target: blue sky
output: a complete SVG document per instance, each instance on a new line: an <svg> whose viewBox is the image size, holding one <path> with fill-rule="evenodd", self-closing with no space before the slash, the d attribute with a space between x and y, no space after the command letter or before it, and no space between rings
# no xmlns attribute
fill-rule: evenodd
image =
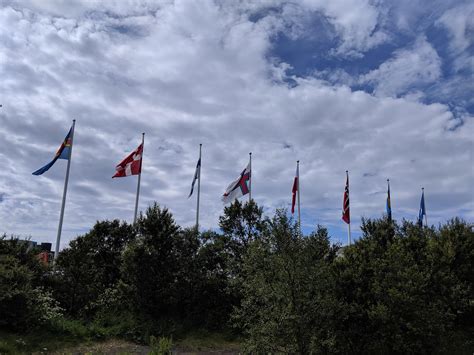
<svg viewBox="0 0 474 355"><path fill-rule="evenodd" d="M416 220L422 185L425 189L429 223L439 224L456 215L474 221L473 158L473 63L474 5L468 1L365 1L361 0L245 1L118 1L6 0L0 7L0 65L1 83L0 134L0 233L16 234L54 243L66 162L60 161L41 178L30 174L51 159L74 118L78 119L62 245L90 228L98 220L117 218L132 221L136 177L111 180L115 165L139 144L141 131L146 134L141 210L154 201L168 207L183 227L194 224L195 200L187 198L196 163L199 143L203 143L201 218L203 228L215 229L223 208L220 198L225 189L246 165L249 151L253 152L253 196L270 216L276 208L289 207L296 160L300 159L302 221L306 232L320 224L328 227L335 242L346 240L346 227L340 219L346 170L350 170L353 231L356 236L361 217L380 217L385 210L386 178L391 178L393 218Z"/></svg>

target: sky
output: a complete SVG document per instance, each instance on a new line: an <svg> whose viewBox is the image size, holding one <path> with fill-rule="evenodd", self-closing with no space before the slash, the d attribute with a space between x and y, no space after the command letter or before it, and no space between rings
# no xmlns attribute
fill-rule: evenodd
<svg viewBox="0 0 474 355"><path fill-rule="evenodd" d="M41 242L55 242L67 161L61 159L42 177L30 174L51 160L70 127L73 119L77 119L61 247L65 247L71 239L88 231L97 220L114 219L133 220L137 176L112 180L116 165L140 144L141 133L146 132L140 202L140 211L155 201L170 209L179 225L190 228L195 222L196 195L187 199L202 142L201 229L216 229L224 207L220 199L226 188L246 166L252 151L252 196L270 217L277 208L289 208L296 161L300 160L302 226L307 234L319 224L328 227L332 242L346 244L347 234L341 215L345 171L349 169L352 229L354 237L358 237L361 218L380 218L384 212L388 177L390 181L393 219L416 220L423 186L429 224L437 225L457 216L474 223L474 172L473 149L474 126L473 71L474 5L473 1L363 0L240 1L44 0L2 0L0 12L0 231Z"/></svg>

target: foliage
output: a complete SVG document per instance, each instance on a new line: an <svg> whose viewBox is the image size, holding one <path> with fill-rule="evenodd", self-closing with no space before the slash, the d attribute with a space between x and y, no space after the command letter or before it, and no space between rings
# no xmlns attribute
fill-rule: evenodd
<svg viewBox="0 0 474 355"><path fill-rule="evenodd" d="M48 295L38 286L41 282L42 276L44 269L36 256L35 251L24 242L14 238L7 239L5 235L0 240L0 327L6 327L19 330L30 328L37 325L49 315L49 307L52 303L49 302Z"/></svg>
<svg viewBox="0 0 474 355"><path fill-rule="evenodd" d="M57 269L54 288L56 292L56 296L69 314L87 316L93 315L96 311L95 302L104 291L116 285L120 278L121 255L126 245L135 238L135 232L132 226L118 220L97 222L90 232L71 241L69 247L63 250L60 254L57 261Z"/></svg>
<svg viewBox="0 0 474 355"><path fill-rule="evenodd" d="M422 227L404 220L399 224L386 218L362 220L362 237L351 246L342 248L331 244L327 230L319 225L311 235L301 236L295 222L284 210L277 210L272 219L263 216L263 210L252 201L243 204L237 201L225 208L219 220L221 231L198 232L194 229L179 228L169 211L156 204L149 207L134 226L117 220L97 222L89 232L76 238L60 254L55 269L45 267L37 258L38 251L13 238L0 237L0 327L22 334L21 338L6 336L0 342L0 352L27 352L43 340L31 340L42 333L46 340L52 333L70 342L102 340L113 336L153 345L155 353L169 353L172 346L171 338L180 339L191 333L204 338L216 331L245 339L245 351L252 353L471 353L474 349L474 272L474 233L472 224L456 218L438 227ZM199 345L200 339L191 341Z"/></svg>
<svg viewBox="0 0 474 355"><path fill-rule="evenodd" d="M329 296L325 291L330 287L331 281L328 270L331 263L336 257L337 247L330 247L328 234L324 228L320 228L306 238L299 234L297 224L288 218L285 211L280 210L272 220L268 232L259 240L252 244L244 261L243 292L243 301L234 318L243 329L247 339L246 350L251 353L308 353L312 342L321 338L321 334L325 335L331 301Z"/></svg>
<svg viewBox="0 0 474 355"><path fill-rule="evenodd" d="M168 355L172 353L172 347L173 345L172 338L163 337L157 338L153 336L150 337L150 342L151 350L150 355Z"/></svg>

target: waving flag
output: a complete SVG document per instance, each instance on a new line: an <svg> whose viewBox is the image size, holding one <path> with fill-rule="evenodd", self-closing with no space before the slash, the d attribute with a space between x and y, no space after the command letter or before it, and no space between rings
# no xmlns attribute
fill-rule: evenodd
<svg viewBox="0 0 474 355"><path fill-rule="evenodd" d="M297 165L296 173L294 179L292 190L292 200L291 213L294 214L295 210L296 199L299 185L299 165Z"/></svg>
<svg viewBox="0 0 474 355"><path fill-rule="evenodd" d="M201 165L201 159L200 157L197 163L195 172L194 177L192 183L191 190L188 197L189 199L192 196L194 188L195 183L199 177Z"/></svg>
<svg viewBox="0 0 474 355"><path fill-rule="evenodd" d="M346 172L347 175L345 189L343 199L343 205L342 220L348 224L350 223L350 213L349 194L349 181L348 172Z"/></svg>
<svg viewBox="0 0 474 355"><path fill-rule="evenodd" d="M425 202L424 199L424 189L422 189L422 195L420 203L419 215L418 219L418 223L420 227L423 226L423 217L426 216Z"/></svg>
<svg viewBox="0 0 474 355"><path fill-rule="evenodd" d="M242 172L239 177L228 186L222 198L223 203L228 203L233 201L238 198L249 193L249 183L251 176L250 162Z"/></svg>
<svg viewBox="0 0 474 355"><path fill-rule="evenodd" d="M142 161L143 147L143 143L138 146L138 148L129 155L122 161L116 166L116 173L112 178L129 176L132 175L138 175L141 173Z"/></svg>
<svg viewBox="0 0 474 355"><path fill-rule="evenodd" d="M57 151L53 160L41 168L32 173L34 175L42 175L42 174L50 169L58 159L64 159L68 160L70 159L70 155L72 143L72 126L61 145Z"/></svg>
<svg viewBox="0 0 474 355"><path fill-rule="evenodd" d="M388 186L387 195L386 206L386 210L387 216L390 221L392 220L391 202L390 195L390 190L389 179L387 179Z"/></svg>

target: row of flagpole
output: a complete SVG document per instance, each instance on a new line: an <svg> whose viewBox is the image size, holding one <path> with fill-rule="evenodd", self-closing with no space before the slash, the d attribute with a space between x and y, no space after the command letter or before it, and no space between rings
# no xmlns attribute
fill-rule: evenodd
<svg viewBox="0 0 474 355"><path fill-rule="evenodd" d="M70 171L75 125L76 121L74 119L71 128L52 161L34 172L33 175L40 175L47 171L58 159L68 159L65 179L55 251L55 260L59 253L59 251L67 191ZM116 173L112 178L134 175L138 175L134 214L133 223L135 224L137 220L140 190L144 145L145 133L142 133L142 140L139 146L116 166ZM252 154L250 151L249 156L249 162L238 178L229 185L222 198L223 202L227 203L247 194L249 195L249 202L252 202ZM297 207L297 224L300 235L302 235L301 217L299 159L296 163L296 171L292 191L292 201L291 214L295 213L295 203ZM200 195L202 148L202 143L199 146L199 157L188 198L192 196L194 190L194 186L197 180L196 222L195 227L197 232L199 229ZM346 169L346 184L343 198L342 219L347 225L348 229L348 244L352 244L349 193L349 173ZM424 216L426 225L428 225L425 205L424 200L424 188L422 188L422 194L418 219L418 224L422 226ZM392 216L391 211L390 188L390 180L387 178L387 192L386 209L387 217L391 222Z"/></svg>

